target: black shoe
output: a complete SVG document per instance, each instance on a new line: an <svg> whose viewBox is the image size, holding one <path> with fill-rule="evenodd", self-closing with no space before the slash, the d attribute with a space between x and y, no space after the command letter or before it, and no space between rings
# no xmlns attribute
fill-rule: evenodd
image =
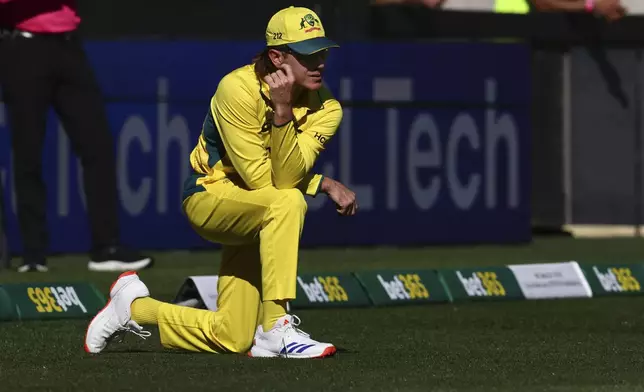
<svg viewBox="0 0 644 392"><path fill-rule="evenodd" d="M43 264L37 264L33 263L35 264L23 264L22 266L18 267L17 271L21 273L30 272L48 272L49 270L47 266Z"/></svg>
<svg viewBox="0 0 644 392"><path fill-rule="evenodd" d="M118 246L103 249L97 252L93 252L90 260L88 264L88 270L93 271L109 272L136 271L143 269L150 268L153 264L153 259L148 256L144 256L136 252L123 247Z"/></svg>

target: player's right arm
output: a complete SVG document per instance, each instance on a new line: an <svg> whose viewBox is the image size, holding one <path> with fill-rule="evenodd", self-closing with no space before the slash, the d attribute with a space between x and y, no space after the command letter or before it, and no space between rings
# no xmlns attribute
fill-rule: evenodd
<svg viewBox="0 0 644 392"><path fill-rule="evenodd" d="M260 133L261 127L257 114L257 102L250 89L241 78L232 73L222 79L211 102L211 109L216 127L220 135L228 157L235 169L249 189L260 189L271 185L271 163Z"/></svg>

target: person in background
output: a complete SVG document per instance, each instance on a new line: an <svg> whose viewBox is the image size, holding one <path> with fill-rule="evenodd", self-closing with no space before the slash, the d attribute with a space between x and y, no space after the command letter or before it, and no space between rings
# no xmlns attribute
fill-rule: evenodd
<svg viewBox="0 0 644 392"><path fill-rule="evenodd" d="M409 5L418 4L423 5L429 8L439 8L444 2L449 0L372 0L371 4L376 5L387 5L394 4L405 5Z"/></svg>
<svg viewBox="0 0 644 392"><path fill-rule="evenodd" d="M405 5L419 4L431 8L436 8L457 9L465 11L469 9L474 10L484 10L488 6L490 11L501 12L519 13L523 14L532 11L586 12L591 12L610 21L617 21L626 15L626 9L621 0L486 0L372 0L372 5L388 5L392 4Z"/></svg>
<svg viewBox="0 0 644 392"><path fill-rule="evenodd" d="M42 158L46 129L46 118L49 107L53 106L64 127L74 152L81 160L92 243L88 268L94 271L112 271L139 270L153 265L153 259L126 248L119 243L118 201L114 146L101 94L77 32L80 21L74 0L0 0L0 83L11 132L13 157L13 172L17 202L17 213L23 245L23 265L17 269L21 272L36 271L45 273L48 269L46 259L48 240L46 217L46 191L42 175Z"/></svg>
<svg viewBox="0 0 644 392"><path fill-rule="evenodd" d="M575 12L584 11L593 13L604 18L608 21L616 21L624 17L628 12L620 0L524 0L531 2L536 11L552 11Z"/></svg>

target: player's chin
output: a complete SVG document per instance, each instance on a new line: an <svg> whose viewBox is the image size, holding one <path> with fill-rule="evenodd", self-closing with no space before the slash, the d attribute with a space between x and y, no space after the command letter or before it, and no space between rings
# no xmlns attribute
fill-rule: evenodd
<svg viewBox="0 0 644 392"><path fill-rule="evenodd" d="M309 90L317 90L321 88L323 84L322 82L322 78L320 77L308 77L306 81L304 87L305 87Z"/></svg>

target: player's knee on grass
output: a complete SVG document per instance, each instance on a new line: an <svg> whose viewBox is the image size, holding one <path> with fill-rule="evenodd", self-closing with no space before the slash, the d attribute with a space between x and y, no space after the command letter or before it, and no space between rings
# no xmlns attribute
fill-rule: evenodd
<svg viewBox="0 0 644 392"><path fill-rule="evenodd" d="M256 329L257 328L253 327L248 329L240 341L236 343L237 348L237 352L242 354L246 353L251 349L253 342L256 330Z"/></svg>
<svg viewBox="0 0 644 392"><path fill-rule="evenodd" d="M236 327L237 331L232 338L228 343L224 345L230 352L240 354L245 354L251 349L256 329L254 326L240 326L242 325Z"/></svg>

